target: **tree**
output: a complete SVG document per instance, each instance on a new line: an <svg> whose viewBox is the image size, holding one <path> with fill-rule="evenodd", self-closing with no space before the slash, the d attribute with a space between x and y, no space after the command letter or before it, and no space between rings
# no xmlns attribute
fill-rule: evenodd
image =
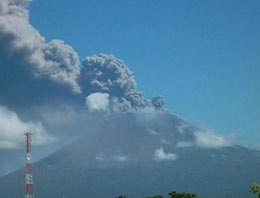
<svg viewBox="0 0 260 198"><path fill-rule="evenodd" d="M156 195L154 196L149 196L144 198L162 198L164 197L160 195Z"/></svg>
<svg viewBox="0 0 260 198"><path fill-rule="evenodd" d="M126 196L120 195L118 196L114 197L116 198L128 198Z"/></svg>
<svg viewBox="0 0 260 198"><path fill-rule="evenodd" d="M258 198L260 198L260 184L253 182L250 187L250 191L255 194L258 194Z"/></svg>
<svg viewBox="0 0 260 198"><path fill-rule="evenodd" d="M185 192L179 193L175 191L173 191L168 194L172 197L170 198L198 198L196 194L187 193Z"/></svg>

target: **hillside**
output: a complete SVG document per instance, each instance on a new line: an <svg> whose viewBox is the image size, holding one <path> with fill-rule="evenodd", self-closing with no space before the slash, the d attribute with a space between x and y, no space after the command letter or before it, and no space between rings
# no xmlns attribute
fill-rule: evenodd
<svg viewBox="0 0 260 198"><path fill-rule="evenodd" d="M94 198L113 197L119 194L124 194L134 198L155 194L164 194L172 190L196 192L203 197L217 198L222 197L233 197L240 198L248 196L249 192L248 188L251 181L260 181L260 152L234 145L215 148L207 148L194 145L177 146L179 141L194 142L196 127L170 114L162 114L158 117L154 118L154 122L148 126L144 119L140 119L135 115L129 114L124 116L119 116L115 119L110 118L94 130L89 131L76 141L34 164L35 195L37 198L78 197ZM23 193L24 170L19 170L0 179L0 188L1 196L6 198L21 197Z"/></svg>

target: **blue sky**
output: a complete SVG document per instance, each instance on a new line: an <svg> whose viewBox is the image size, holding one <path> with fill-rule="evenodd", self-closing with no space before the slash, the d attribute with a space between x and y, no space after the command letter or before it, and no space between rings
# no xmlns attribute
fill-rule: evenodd
<svg viewBox="0 0 260 198"><path fill-rule="evenodd" d="M140 90L144 91L146 97L151 98L156 95L161 95L165 97L167 107L174 113L189 121L203 123L208 127L222 133L235 133L237 137L237 142L247 145L252 145L260 141L260 32L260 0L160 0L87 0L68 1L56 0L34 0L30 7L31 22L41 33L48 40L56 38L61 39L72 46L78 53L81 59L100 52L113 54L124 61L134 73Z"/></svg>

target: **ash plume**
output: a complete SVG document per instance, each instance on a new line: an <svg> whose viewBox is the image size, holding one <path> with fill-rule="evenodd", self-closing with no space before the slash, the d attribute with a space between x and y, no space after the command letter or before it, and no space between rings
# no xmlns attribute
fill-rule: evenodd
<svg viewBox="0 0 260 198"><path fill-rule="evenodd" d="M29 14L27 8L29 6L30 0L1 0L0 3L0 82L0 91L5 93L5 96L1 93L0 102L5 103L19 103L23 104L27 100L42 100L49 95L58 95L63 92L80 93L81 91L77 82L77 78L80 72L79 67L79 59L77 54L72 47L59 40L53 40L47 43L37 30L29 23ZM8 98L12 98L13 101L8 101ZM8 90L6 87L8 84ZM14 99L16 96L17 100Z"/></svg>
<svg viewBox="0 0 260 198"><path fill-rule="evenodd" d="M73 135L79 135L95 129L105 120L109 120L108 124L116 125L117 129L125 127L119 122L119 117L126 116L125 125L134 124L128 120L131 116L140 121L142 126L149 125L159 122L165 127L164 131L176 127L160 120L165 113L164 109L164 99L160 96L154 97L151 101L145 98L143 92L139 90L133 73L123 61L113 55L101 54L89 56L82 61L81 68L78 55L72 47L57 39L47 42L43 36L29 23L29 13L27 9L31 0L0 0L0 107L1 119L4 124L6 115L11 115L8 126L4 130L0 130L0 137L4 137L1 147L14 147L19 144L16 138L7 139L9 137L20 136L14 132L29 127L38 132L39 136L44 143L53 142L48 140L53 139L71 138L71 133L73 129ZM215 147L227 146L226 142L217 136L206 133L197 133L197 141L202 142L207 148L218 139L219 143ZM157 156L162 159L173 159L173 153L165 153L163 149L159 149ZM154 131L153 136L158 137L162 132L151 126L147 131ZM162 147L161 143L169 137L159 137L158 149ZM179 141L189 142L188 138ZM14 130L10 125L17 126ZM109 114L103 114L105 110ZM179 143L183 147L187 145ZM174 138L179 134L175 133Z"/></svg>
<svg viewBox="0 0 260 198"><path fill-rule="evenodd" d="M22 106L28 103L37 105L46 103L53 97L60 99L65 98L74 97L73 94L83 94L77 98L84 104L84 98L94 93L104 93L109 94L110 104L110 109L118 111L129 111L155 105L155 109L161 109L164 103L157 101L152 103L144 98L143 92L137 89L137 84L133 74L128 68L123 61L112 55L101 54L90 56L83 60L81 71L79 66L80 64L79 57L72 47L57 39L47 42L44 38L29 22L29 13L27 9L31 1L29 0L2 0L0 3L0 66L0 91L5 92L5 95L0 96L0 103L9 106Z"/></svg>
<svg viewBox="0 0 260 198"><path fill-rule="evenodd" d="M111 98L111 104L114 104L113 108L117 108L123 111L129 110L133 108L135 109L144 108L148 106L155 105L155 107L159 109L163 108L163 103L162 97L157 98L153 103L144 98L143 93L137 89L137 84L134 77L133 73L129 69L125 63L121 60L112 55L100 54L85 58L82 63L83 67L82 68L79 81L84 95L89 95L94 92L107 93Z"/></svg>
<svg viewBox="0 0 260 198"><path fill-rule="evenodd" d="M156 96L158 97L154 97L152 100L152 105L157 109L162 109L165 103L163 97L161 96Z"/></svg>

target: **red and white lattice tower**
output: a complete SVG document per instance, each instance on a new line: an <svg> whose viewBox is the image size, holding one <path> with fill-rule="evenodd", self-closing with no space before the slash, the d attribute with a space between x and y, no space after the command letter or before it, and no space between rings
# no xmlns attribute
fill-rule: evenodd
<svg viewBox="0 0 260 198"><path fill-rule="evenodd" d="M34 198L33 189L33 178L32 173L31 156L31 148L32 134L31 132L27 132L24 134L26 137L26 167L25 184L25 198Z"/></svg>

